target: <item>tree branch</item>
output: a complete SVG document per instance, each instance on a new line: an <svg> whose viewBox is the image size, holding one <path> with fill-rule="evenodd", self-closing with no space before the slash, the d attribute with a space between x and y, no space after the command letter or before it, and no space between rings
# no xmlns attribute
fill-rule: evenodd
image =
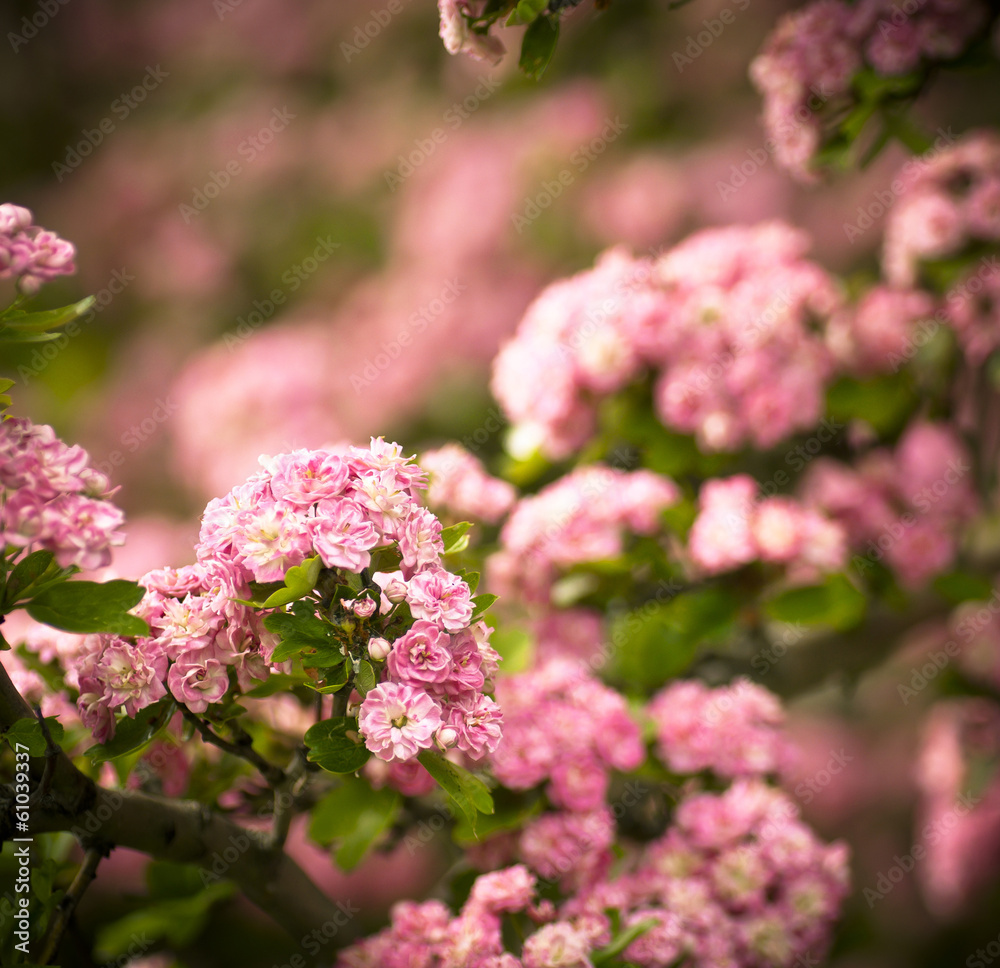
<svg viewBox="0 0 1000 968"><path fill-rule="evenodd" d="M288 777L281 768L271 763L253 749L251 736L243 732L240 738L240 742L234 743L226 740L214 732L208 723L186 708L182 707L183 717L194 725L204 741L232 755L243 759L255 766L267 782L275 788L285 785Z"/></svg>
<svg viewBox="0 0 1000 968"><path fill-rule="evenodd" d="M97 868L103 856L99 850L91 848L86 851L84 860L65 895L52 915L45 937L41 940L38 964L48 966L56 956L61 938L80 899L87 888L96 876Z"/></svg>
<svg viewBox="0 0 1000 968"><path fill-rule="evenodd" d="M32 808L31 833L72 831L85 847L106 851L117 845L132 849L160 860L200 865L205 883L223 876L234 881L246 896L297 941L329 922L341 925L344 912L318 888L286 853L269 847L267 835L241 827L196 801L168 799L128 790L112 790L101 787L75 767L63 751L52 759L50 790ZM34 715L0 663L0 731L9 728L16 720ZM0 843L13 836L13 803L0 804ZM45 770L34 757L28 767L36 786ZM235 848L238 856L230 861Z"/></svg>

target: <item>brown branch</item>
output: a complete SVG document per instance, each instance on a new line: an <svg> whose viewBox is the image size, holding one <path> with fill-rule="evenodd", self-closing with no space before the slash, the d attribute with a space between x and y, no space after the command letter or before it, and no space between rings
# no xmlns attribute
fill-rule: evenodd
<svg viewBox="0 0 1000 968"><path fill-rule="evenodd" d="M50 791L32 807L31 833L72 831L85 847L104 852L116 846L130 848L160 860L200 865L206 883L221 876L234 881L248 898L298 941L329 923L343 924L343 910L321 891L286 853L270 848L266 834L248 830L215 813L197 801L168 799L128 790L112 790L101 787L75 767L62 751L52 759ZM0 660L0 731L33 712L13 685ZM0 805L0 843L12 837L14 820L12 804ZM33 757L28 770L37 785L45 769Z"/></svg>
<svg viewBox="0 0 1000 968"><path fill-rule="evenodd" d="M281 768L271 763L252 748L252 738L243 731L239 736L239 742L231 742L221 737L211 729L210 725L195 714L182 706L183 717L195 726L204 741L232 755L245 760L254 766L271 786L276 788L287 784L287 776Z"/></svg>
<svg viewBox="0 0 1000 968"><path fill-rule="evenodd" d="M96 876L97 868L103 856L99 850L92 848L86 851L84 860L66 893L53 913L45 937L40 941L39 965L49 965L56 956L60 942L75 909L84 892Z"/></svg>

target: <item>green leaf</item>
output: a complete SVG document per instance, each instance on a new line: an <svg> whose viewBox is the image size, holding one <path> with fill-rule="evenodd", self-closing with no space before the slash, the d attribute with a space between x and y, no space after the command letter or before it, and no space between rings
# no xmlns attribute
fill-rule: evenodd
<svg viewBox="0 0 1000 968"><path fill-rule="evenodd" d="M781 621L809 625L826 625L838 630L845 630L857 625L864 618L867 602L865 595L854 587L845 575L839 573L830 576L821 584L790 589L765 602L764 607L768 615Z"/></svg>
<svg viewBox="0 0 1000 968"><path fill-rule="evenodd" d="M316 556L306 560L300 565L289 568L284 581L285 587L274 592L263 603L262 607L268 608L285 605L304 597L314 590L322 565L320 558Z"/></svg>
<svg viewBox="0 0 1000 968"><path fill-rule="evenodd" d="M302 676L298 676L272 672L267 679L259 685L244 693L245 696L253 698L265 698L279 692L289 691L297 686L308 684L306 679Z"/></svg>
<svg viewBox="0 0 1000 968"><path fill-rule="evenodd" d="M90 296L74 304L55 309L30 313L19 311L3 314L2 321L5 327L26 332L40 332L60 326L88 312L96 303L95 297Z"/></svg>
<svg viewBox="0 0 1000 968"><path fill-rule="evenodd" d="M528 804L520 803L513 806L502 807L498 806L492 815L477 814L475 828L464 815L457 816L452 832L452 837L455 843L464 847L497 834L521 829L533 817L542 812L545 803L541 797L537 797Z"/></svg>
<svg viewBox="0 0 1000 968"><path fill-rule="evenodd" d="M345 661L339 644L334 640L334 627L315 614L312 605L303 603L291 612L276 612L264 617L264 625L267 630L278 635L281 639L272 656L272 662L280 662L300 656L304 664L313 667L334 666Z"/></svg>
<svg viewBox="0 0 1000 968"><path fill-rule="evenodd" d="M675 593L673 584L665 583L661 600L653 600L613 619L611 627L611 641L615 649L614 668L616 676L631 687L646 690L658 688L688 668L702 644L723 642L731 633L740 601L735 593L722 587L713 587L682 593Z"/></svg>
<svg viewBox="0 0 1000 968"><path fill-rule="evenodd" d="M67 581L50 588L27 604L27 611L35 620L62 630L79 633L105 632L128 636L147 636L150 631L145 621L128 613L144 596L146 589L134 582L118 579L103 583L84 581Z"/></svg>
<svg viewBox="0 0 1000 968"><path fill-rule="evenodd" d="M591 961L595 968L609 964L640 936L657 927L660 923L659 919L650 917L634 924L616 936L603 948L593 952L591 956Z"/></svg>
<svg viewBox="0 0 1000 968"><path fill-rule="evenodd" d="M559 37L559 21L557 17L540 16L530 24L523 37L519 63L519 67L528 78L538 80L543 74L552 58Z"/></svg>
<svg viewBox="0 0 1000 968"><path fill-rule="evenodd" d="M95 765L135 752L146 745L168 724L176 709L176 702L170 697L165 697L156 703L139 711L134 718L124 717L117 721L115 734L108 742L92 746L86 750L86 754Z"/></svg>
<svg viewBox="0 0 1000 968"><path fill-rule="evenodd" d="M307 731L304 738L305 745L309 748L308 760L315 763L328 772L339 774L354 773L366 763L371 754L364 744L358 732L357 720L352 717L336 717L316 724Z"/></svg>
<svg viewBox="0 0 1000 968"><path fill-rule="evenodd" d="M466 582L470 590L470 594L474 594L479 584L481 576L480 572L474 571L460 571L455 573Z"/></svg>
<svg viewBox="0 0 1000 968"><path fill-rule="evenodd" d="M148 904L133 913L99 928L96 939L96 956L103 961L108 961L128 954L134 947L137 938L147 939L150 944L162 940L174 948L187 947L205 930L212 905L237 893L237 886L231 881L216 881L194 896Z"/></svg>
<svg viewBox="0 0 1000 968"><path fill-rule="evenodd" d="M34 717L24 717L12 724L10 728L3 733L3 737L10 745L17 752L17 744L27 748L27 752L34 757L44 756L47 748L47 743L39 721ZM46 717L45 721L55 745L60 745L65 734L64 728L55 717Z"/></svg>
<svg viewBox="0 0 1000 968"><path fill-rule="evenodd" d="M21 598L23 592L36 581L41 578L54 562L54 557L51 551L40 550L30 554L19 562L8 576L4 604L7 610Z"/></svg>
<svg viewBox="0 0 1000 968"><path fill-rule="evenodd" d="M920 400L906 373L901 372L864 381L844 377L831 386L827 394L827 412L832 419L845 423L854 419L863 419L883 435L888 434L901 427Z"/></svg>
<svg viewBox="0 0 1000 968"><path fill-rule="evenodd" d="M355 676L354 685L361 697L363 698L377 685L377 678L372 665L368 660L361 660L359 664L358 671Z"/></svg>
<svg viewBox="0 0 1000 968"><path fill-rule="evenodd" d="M50 342L60 338L60 334L54 333L23 331L14 329L7 325L0 324L0 342L21 343L31 343Z"/></svg>
<svg viewBox="0 0 1000 968"><path fill-rule="evenodd" d="M498 600L498 596L494 594L483 594L472 598L472 602L474 609L470 622L475 622Z"/></svg>
<svg viewBox="0 0 1000 968"><path fill-rule="evenodd" d="M960 571L955 571L935 577L932 585L935 590L952 604L956 605L966 601L987 601L993 593L993 586L991 581L981 576L971 574Z"/></svg>
<svg viewBox="0 0 1000 968"><path fill-rule="evenodd" d="M443 529L441 537L443 542L445 555L455 554L465 549L469 543L468 533L472 526L471 522L466 521L455 524Z"/></svg>
<svg viewBox="0 0 1000 968"><path fill-rule="evenodd" d="M519 0L505 23L505 26L523 25L532 23L535 19L539 17L548 5L549 0Z"/></svg>
<svg viewBox="0 0 1000 968"><path fill-rule="evenodd" d="M452 763L439 753L432 750L423 750L418 757L419 761L466 816L475 832L478 813L490 814L494 812L493 800L488 788L481 780L463 768Z"/></svg>
<svg viewBox="0 0 1000 968"><path fill-rule="evenodd" d="M346 871L352 870L362 859L381 834L392 824L400 807L401 797L388 786L376 791L365 781L346 776L342 784L325 796L313 809L309 829L310 838L319 843L326 844L336 840L339 844L334 856L339 867Z"/></svg>

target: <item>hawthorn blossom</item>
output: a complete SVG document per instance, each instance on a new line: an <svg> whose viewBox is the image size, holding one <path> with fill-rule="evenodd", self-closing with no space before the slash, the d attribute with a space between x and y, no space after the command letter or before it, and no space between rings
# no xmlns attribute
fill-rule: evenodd
<svg viewBox="0 0 1000 968"><path fill-rule="evenodd" d="M362 703L359 716L359 730L364 738L366 746L379 758L387 761L394 759L404 760L413 758L423 749L432 748L434 735L442 724L440 707L426 692L406 683L383 682L369 692Z"/></svg>

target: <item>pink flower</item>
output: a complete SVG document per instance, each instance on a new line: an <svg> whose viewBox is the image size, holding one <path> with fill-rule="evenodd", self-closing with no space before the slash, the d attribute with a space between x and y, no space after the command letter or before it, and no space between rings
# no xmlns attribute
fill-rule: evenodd
<svg viewBox="0 0 1000 968"><path fill-rule="evenodd" d="M525 968L592 968L592 963L590 959L591 947L586 935L568 922L559 921L542 927L537 932L525 940L522 958Z"/></svg>
<svg viewBox="0 0 1000 968"><path fill-rule="evenodd" d="M476 908L495 913L521 911L526 909L532 902L536 883L536 879L524 865L518 864L505 869L481 875L474 883L467 902L468 908Z"/></svg>
<svg viewBox="0 0 1000 968"><path fill-rule="evenodd" d="M407 760L416 756L420 750L432 748L434 735L442 724L440 707L426 692L411 684L383 682L368 693L361 705L359 716L359 729L369 750L382 760Z"/></svg>
<svg viewBox="0 0 1000 968"><path fill-rule="evenodd" d="M505 52L504 46L498 38L488 35L478 34L469 29L463 14L473 14L473 6L482 6L477 0L438 0L440 19L439 33L446 49L450 54L466 53L476 59L496 64L501 60Z"/></svg>
<svg viewBox="0 0 1000 968"><path fill-rule="evenodd" d="M501 742L503 718L502 711L495 701L480 693L468 692L447 705L444 710L443 721L454 728L457 732L456 744L458 748L468 754L471 759L478 760L488 753L493 753Z"/></svg>
<svg viewBox="0 0 1000 968"><path fill-rule="evenodd" d="M284 454L268 460L271 475L270 484L275 499L306 508L322 500L335 498L343 492L349 480L349 465L341 456L325 451L298 450L290 454Z"/></svg>
<svg viewBox="0 0 1000 968"><path fill-rule="evenodd" d="M444 548L441 536L442 528L441 523L435 515L423 508L413 508L404 521L398 535L399 548L402 559L403 574L411 574L429 565L437 564Z"/></svg>
<svg viewBox="0 0 1000 968"><path fill-rule="evenodd" d="M396 640L388 657L386 667L392 679L425 683L439 683L448 679L452 668L452 659L449 636L430 621L418 620L404 636Z"/></svg>
<svg viewBox="0 0 1000 968"><path fill-rule="evenodd" d="M209 704L220 701L227 691L229 684L227 668L216 659L203 656L197 653L187 653L172 664L169 671L167 682L171 692L178 701L185 704L193 713L205 713Z"/></svg>
<svg viewBox="0 0 1000 968"><path fill-rule="evenodd" d="M99 659L96 678L104 681L109 707L123 707L128 715L134 718L137 712L167 695L162 681L166 677L167 661L166 656L152 649L148 640L139 640L143 643L133 645L124 639L112 638Z"/></svg>
<svg viewBox="0 0 1000 968"><path fill-rule="evenodd" d="M310 521L313 545L327 568L343 568L356 573L367 567L370 562L369 550L379 542L379 535L374 525L361 507L351 501L341 499L321 502L316 517Z"/></svg>
<svg viewBox="0 0 1000 968"><path fill-rule="evenodd" d="M239 526L233 530L232 542L236 560L243 565L258 583L281 580L290 567L300 564L308 556L311 549L309 533L302 518L288 506L273 504L257 506L240 515Z"/></svg>
<svg viewBox="0 0 1000 968"><path fill-rule="evenodd" d="M708 572L713 573L728 570L750 562L758 556L750 525L750 512L757 496L757 483L747 475L738 475L728 479L709 480L703 485L699 498L700 513L689 533L689 549L693 561Z"/></svg>
<svg viewBox="0 0 1000 968"><path fill-rule="evenodd" d="M438 624L448 631L458 631L468 626L474 611L469 587L465 581L441 568L433 568L418 573L410 579L407 590L407 599L414 617Z"/></svg>

